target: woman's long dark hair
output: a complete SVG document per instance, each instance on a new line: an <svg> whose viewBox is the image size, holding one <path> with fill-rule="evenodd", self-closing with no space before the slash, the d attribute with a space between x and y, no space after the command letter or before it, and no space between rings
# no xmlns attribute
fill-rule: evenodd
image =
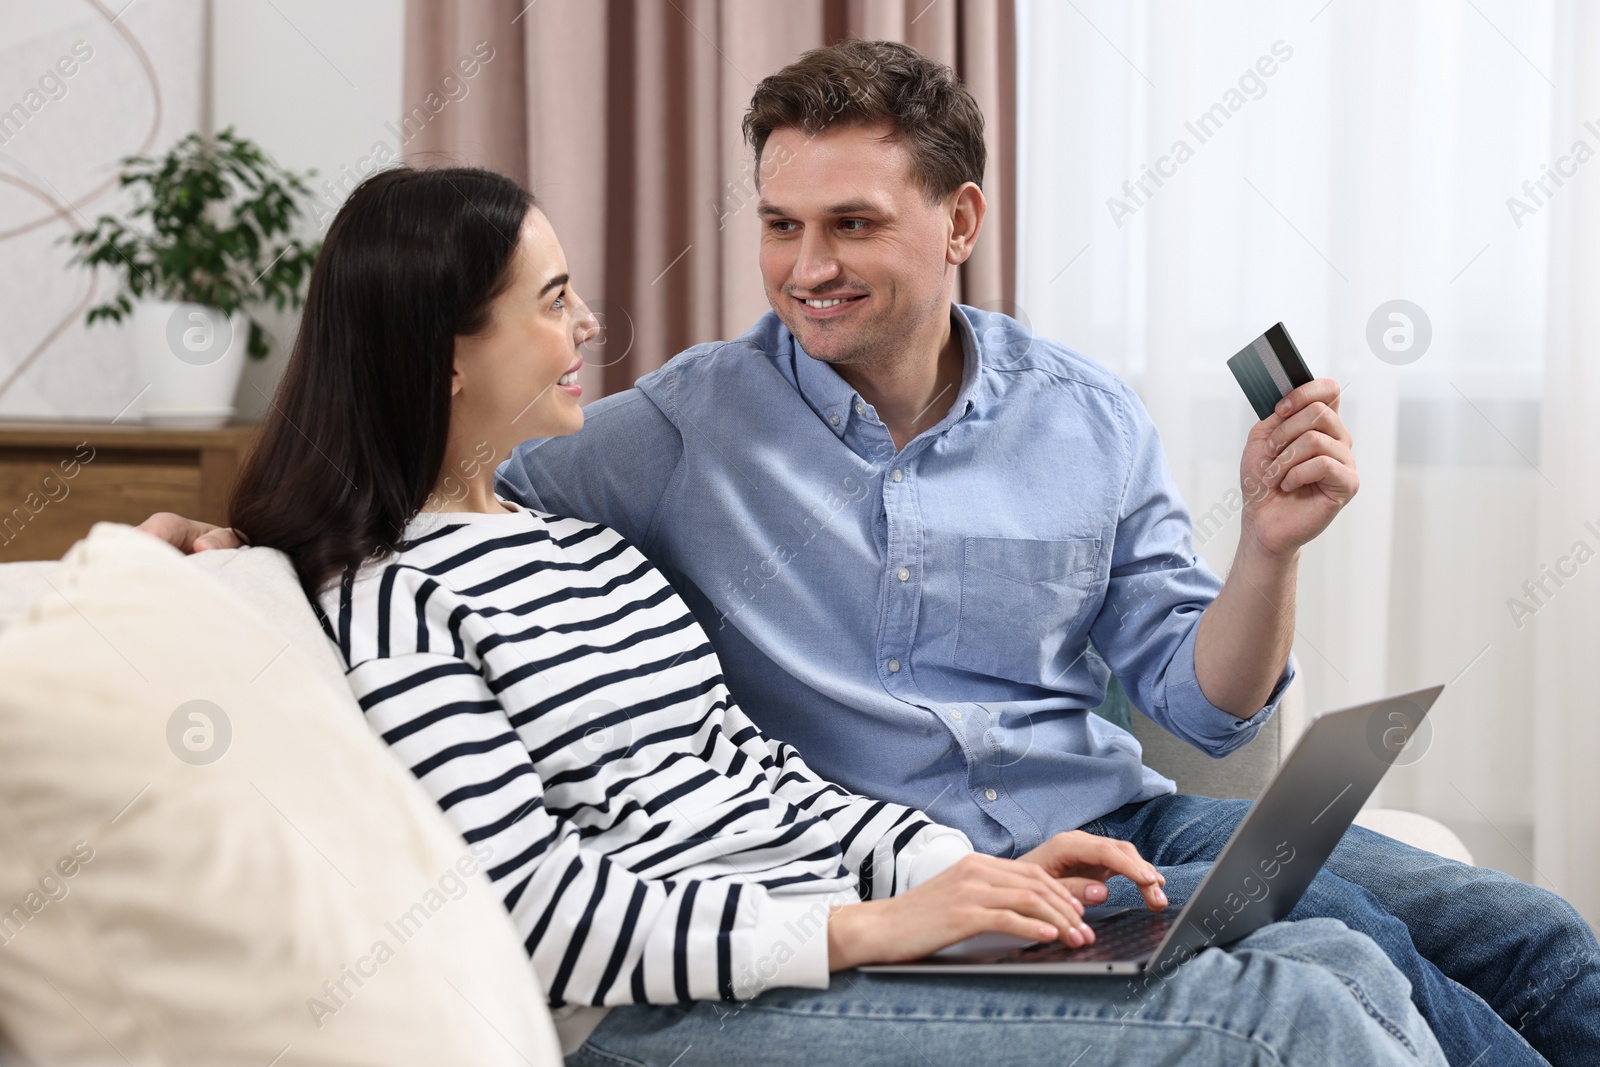
<svg viewBox="0 0 1600 1067"><path fill-rule="evenodd" d="M297 338L284 377L230 501L230 524L252 544L280 549L289 556L307 593L314 598L334 579L344 579L369 558L398 546L406 523L420 511L438 479L447 445L454 338L482 333L490 324L490 303L510 284L514 249L533 196L509 177L476 168L414 169L400 166L369 177L351 193L332 223L313 270Z"/></svg>

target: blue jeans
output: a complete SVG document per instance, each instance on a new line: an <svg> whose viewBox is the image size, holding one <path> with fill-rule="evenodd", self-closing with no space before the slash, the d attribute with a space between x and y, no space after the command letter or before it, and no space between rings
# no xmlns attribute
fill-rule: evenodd
<svg viewBox="0 0 1600 1067"><path fill-rule="evenodd" d="M1207 949L1162 980L1049 976L925 976L840 972L826 991L778 989L747 1002L621 1007L609 1013L567 1065L675 1067L759 1065L1018 1065L1240 1067L1247 1065L1443 1065L1444 1055L1412 1003L1408 985L1373 942L1329 919L1268 926L1226 950Z"/></svg>
<svg viewBox="0 0 1600 1067"><path fill-rule="evenodd" d="M1359 827L1352 826L1289 918L1295 920L1320 916L1336 918L1375 941L1410 981L1414 1002L1439 1039L1451 1063L1459 1067L1515 1064L1600 1065L1600 945L1584 920L1560 897L1497 872L1447 860ZM1127 840L1167 875L1166 894L1175 905L1186 901L1249 807L1249 801L1171 795L1121 808L1083 827L1086 831ZM1120 880L1112 885L1111 903L1136 903L1130 884Z"/></svg>

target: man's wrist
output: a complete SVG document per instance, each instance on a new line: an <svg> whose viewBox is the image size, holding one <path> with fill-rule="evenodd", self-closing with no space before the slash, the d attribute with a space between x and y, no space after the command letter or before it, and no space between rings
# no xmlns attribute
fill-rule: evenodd
<svg viewBox="0 0 1600 1067"><path fill-rule="evenodd" d="M1250 577L1268 578L1294 572L1297 568L1302 546L1297 545L1287 550L1271 548L1264 544L1250 526L1246 525L1242 530L1234 558L1233 569L1243 568Z"/></svg>

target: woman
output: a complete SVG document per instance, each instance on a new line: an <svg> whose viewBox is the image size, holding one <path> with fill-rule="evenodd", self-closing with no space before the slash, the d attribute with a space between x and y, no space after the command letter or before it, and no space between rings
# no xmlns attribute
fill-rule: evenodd
<svg viewBox="0 0 1600 1067"><path fill-rule="evenodd" d="M1365 1063L1443 1062L1401 979L1372 944L1328 920L1299 925L1295 958L1273 951L1282 934L1265 929L1228 952L1205 952L1165 981L1134 991L1108 980L828 977L864 963L914 959L981 932L1083 945L1093 940L1079 897L1090 883L1121 874L1139 884L1151 908L1164 907L1161 876L1124 843L1070 832L1015 861L974 855L963 835L907 808L854 795L813 775L792 748L763 736L730 698L707 638L663 576L609 529L528 511L494 496L493 467L524 439L580 430L579 347L597 328L572 286L559 242L529 194L507 178L477 169L396 170L368 178L338 212L315 268L294 355L233 501L232 525L250 542L285 550L342 654L367 721L408 765L466 839L494 849L488 870L562 1019L571 1062L894 1062L928 1055L1071 1059L1095 1044L1142 1063L1180 1027L1192 1029L1191 1062L1317 1061L1314 1046L1335 1042ZM695 1003L752 1000L748 1008ZM894 1018L873 1019L880 1000Z"/></svg>

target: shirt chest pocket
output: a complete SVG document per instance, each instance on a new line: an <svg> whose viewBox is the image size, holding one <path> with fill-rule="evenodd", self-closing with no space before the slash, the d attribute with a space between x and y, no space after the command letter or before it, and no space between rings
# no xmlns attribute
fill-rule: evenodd
<svg viewBox="0 0 1600 1067"><path fill-rule="evenodd" d="M982 674L1033 684L1048 684L1070 665L1064 654L1070 636L1085 624L1102 597L1098 571L1100 538L1046 540L988 537L964 538L959 618L954 665Z"/></svg>

